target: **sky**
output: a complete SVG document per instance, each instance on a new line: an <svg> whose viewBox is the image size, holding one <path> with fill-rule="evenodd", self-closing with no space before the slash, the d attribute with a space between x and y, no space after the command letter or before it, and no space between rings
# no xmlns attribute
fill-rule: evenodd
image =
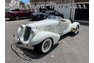
<svg viewBox="0 0 94 63"><path fill-rule="evenodd" d="M30 1L28 0L21 0L21 1L26 3Z"/></svg>

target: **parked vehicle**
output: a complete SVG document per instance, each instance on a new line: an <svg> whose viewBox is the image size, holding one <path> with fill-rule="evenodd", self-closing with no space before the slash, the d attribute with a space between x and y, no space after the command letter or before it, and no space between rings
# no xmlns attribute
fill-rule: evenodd
<svg viewBox="0 0 94 63"><path fill-rule="evenodd" d="M63 14L60 13L54 10L48 10L48 11L36 13L32 13L30 16L30 19L33 20L41 20L45 19L50 15L61 16L63 18L64 18Z"/></svg>
<svg viewBox="0 0 94 63"><path fill-rule="evenodd" d="M49 10L44 13L49 14L57 16L61 16L63 19L64 17L65 16L57 11L53 10Z"/></svg>
<svg viewBox="0 0 94 63"><path fill-rule="evenodd" d="M31 13L32 15L32 12L26 9L15 9L11 10L11 11L7 13L8 18L13 19L19 20L20 18L25 17L29 17L30 15Z"/></svg>
<svg viewBox="0 0 94 63"><path fill-rule="evenodd" d="M79 32L79 28L80 24L77 22L70 23L72 22L68 19L63 19L62 17L58 16L51 16L51 15L47 17L47 19L32 23L26 24L27 25L22 25L18 28L16 36L17 40L17 45L20 47L28 48L26 47L31 48L29 47L34 46L34 50L35 50L42 53L46 53L50 51L51 47L57 43L58 43L58 42L60 38L60 36L61 36L67 33L71 32L75 34L77 34Z"/></svg>
<svg viewBox="0 0 94 63"><path fill-rule="evenodd" d="M8 15L7 15L10 11L10 9L6 8L5 11L5 18L8 18Z"/></svg>
<svg viewBox="0 0 94 63"><path fill-rule="evenodd" d="M38 13L33 13L30 15L30 19L36 21L46 19L49 14L44 13L40 12L39 13L37 12Z"/></svg>

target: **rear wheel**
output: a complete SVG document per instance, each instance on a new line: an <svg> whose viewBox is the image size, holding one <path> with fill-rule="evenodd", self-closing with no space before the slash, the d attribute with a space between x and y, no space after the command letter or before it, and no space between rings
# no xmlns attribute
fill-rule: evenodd
<svg viewBox="0 0 94 63"><path fill-rule="evenodd" d="M72 29L72 31L75 35L78 34L79 30L79 25L77 25L77 27Z"/></svg>
<svg viewBox="0 0 94 63"><path fill-rule="evenodd" d="M15 19L18 20L21 18L18 16L16 16Z"/></svg>
<svg viewBox="0 0 94 63"><path fill-rule="evenodd" d="M39 44L34 46L34 50L40 53L46 53L50 51L52 45L52 41L49 37L48 39L46 39L42 42Z"/></svg>
<svg viewBox="0 0 94 63"><path fill-rule="evenodd" d="M13 20L15 18L11 17L10 16L10 20Z"/></svg>

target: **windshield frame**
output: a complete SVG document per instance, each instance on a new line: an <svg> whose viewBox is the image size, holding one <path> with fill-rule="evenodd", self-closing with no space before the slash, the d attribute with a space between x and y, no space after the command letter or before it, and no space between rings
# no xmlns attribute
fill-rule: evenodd
<svg viewBox="0 0 94 63"><path fill-rule="evenodd" d="M60 20L60 18L62 17L58 16L51 15L46 18L48 19L59 20Z"/></svg>

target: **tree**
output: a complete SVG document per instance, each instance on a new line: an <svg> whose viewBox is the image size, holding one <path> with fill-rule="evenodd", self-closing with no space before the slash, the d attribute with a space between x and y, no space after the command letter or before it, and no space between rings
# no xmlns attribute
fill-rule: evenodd
<svg viewBox="0 0 94 63"><path fill-rule="evenodd" d="M32 0L29 0L30 4L32 4Z"/></svg>
<svg viewBox="0 0 94 63"><path fill-rule="evenodd" d="M25 8L25 6L24 2L20 1L19 5L23 8Z"/></svg>

